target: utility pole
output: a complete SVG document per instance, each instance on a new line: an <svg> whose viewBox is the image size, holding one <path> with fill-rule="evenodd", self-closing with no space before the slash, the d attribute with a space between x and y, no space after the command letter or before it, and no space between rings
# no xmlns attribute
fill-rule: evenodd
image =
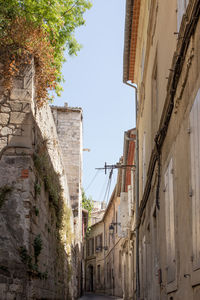
<svg viewBox="0 0 200 300"><path fill-rule="evenodd" d="M123 169L130 168L134 168L137 166L133 165L122 165L119 163L112 165L107 165L106 161L105 164L103 168L96 168L94 169L101 170L105 170L105 174L107 174L107 170L119 169L119 168Z"/></svg>

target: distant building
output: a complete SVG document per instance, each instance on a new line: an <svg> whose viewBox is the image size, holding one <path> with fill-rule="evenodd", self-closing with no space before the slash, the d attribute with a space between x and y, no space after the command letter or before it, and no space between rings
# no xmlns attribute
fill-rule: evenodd
<svg viewBox="0 0 200 300"><path fill-rule="evenodd" d="M100 221L102 218L104 214L106 207L106 206L105 202L95 201L93 199L93 208L91 214L91 225L92 225Z"/></svg>
<svg viewBox="0 0 200 300"><path fill-rule="evenodd" d="M77 241L81 241L82 237L82 194L81 190L82 182L82 121L83 117L81 108L73 107L69 107L67 103L65 103L65 106L51 106L52 111L56 127L60 146L61 146L63 157L63 161L67 175L71 205L73 210L73 214L75 219L75 225L76 237Z"/></svg>
<svg viewBox="0 0 200 300"><path fill-rule="evenodd" d="M134 239L135 237L133 233L135 225L134 210L135 212L134 193L134 165L135 143L135 130L131 129L124 133L124 153L123 158L119 161L119 166L125 166L129 165L129 167L123 167L118 169L118 175L116 185L101 220L93 224L92 224L90 233L86 239L84 256L85 258L85 278L84 282L85 290L90 292L103 293L126 299L132 299L134 291Z"/></svg>

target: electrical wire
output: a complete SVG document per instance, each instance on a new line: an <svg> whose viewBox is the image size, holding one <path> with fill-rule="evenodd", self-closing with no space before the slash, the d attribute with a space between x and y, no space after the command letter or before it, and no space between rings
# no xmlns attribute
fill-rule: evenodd
<svg viewBox="0 0 200 300"><path fill-rule="evenodd" d="M85 189L85 191L87 191L93 183L99 173L100 170L97 170L94 176L88 185Z"/></svg>
<svg viewBox="0 0 200 300"><path fill-rule="evenodd" d="M111 169L109 176L109 186L107 196L106 205L108 203L109 199L111 185L113 172L113 169Z"/></svg>
<svg viewBox="0 0 200 300"><path fill-rule="evenodd" d="M102 198L103 200L103 195L107 181L107 177L105 177L105 180L103 184L102 188L100 192L97 200L100 201L101 201Z"/></svg>
<svg viewBox="0 0 200 300"><path fill-rule="evenodd" d="M104 195L103 202L107 203L108 201L108 199L110 191L111 184L112 178L113 170L112 168L109 175L108 182L106 188L105 194Z"/></svg>

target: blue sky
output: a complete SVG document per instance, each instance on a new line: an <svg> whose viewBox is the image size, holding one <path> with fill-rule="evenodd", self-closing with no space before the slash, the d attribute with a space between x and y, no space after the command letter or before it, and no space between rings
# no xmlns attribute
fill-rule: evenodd
<svg viewBox="0 0 200 300"><path fill-rule="evenodd" d="M105 162L109 164L115 164L123 154L123 139L125 131L135 126L134 97L134 90L130 87L123 84L123 57L124 35L125 9L125 0L93 0L93 7L85 14L86 26L83 26L76 30L76 37L78 41L83 47L76 57L67 57L67 61L63 67L63 74L66 81L63 85L64 91L61 97L55 100L54 105L63 105L66 101L70 107L82 107L83 111L83 148L89 148L91 152L83 152L83 185L87 196L91 195L94 200L102 201L104 197L108 180L108 175L106 176L103 171L96 171L95 168L99 167L103 167ZM115 171L112 181L111 192L114 186L117 172Z"/></svg>

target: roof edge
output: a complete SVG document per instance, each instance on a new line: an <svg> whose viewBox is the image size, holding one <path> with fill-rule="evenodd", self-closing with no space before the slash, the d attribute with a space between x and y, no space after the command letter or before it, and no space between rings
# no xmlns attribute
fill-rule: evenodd
<svg viewBox="0 0 200 300"><path fill-rule="evenodd" d="M129 76L129 62L130 50L131 34L132 20L133 14L133 10L134 0L126 0L126 5L125 20L124 39L124 44L123 63L123 81L125 84L128 80Z"/></svg>

